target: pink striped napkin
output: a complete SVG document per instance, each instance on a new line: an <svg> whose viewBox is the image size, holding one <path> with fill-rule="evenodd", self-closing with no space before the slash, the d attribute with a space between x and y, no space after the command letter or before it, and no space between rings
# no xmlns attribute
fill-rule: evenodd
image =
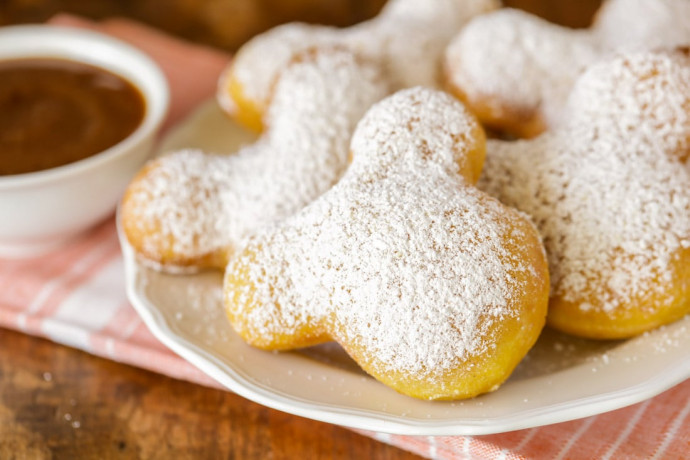
<svg viewBox="0 0 690 460"><path fill-rule="evenodd" d="M0 260L0 326L39 336L101 356L178 378L219 388L216 382L170 351L153 337L128 302L125 293L123 265L113 218L56 252L33 260ZM381 441L432 458L448 459L595 458L644 458L673 459L690 458L690 379L655 398L627 408L571 422L495 435L481 436L427 437L399 436L368 432L361 433ZM59 23L99 29L128 40L151 54L161 65L171 81L173 98L172 120L177 119L213 92L216 77L227 61L225 55L178 41L126 21L109 21L98 26L72 18L60 18Z"/></svg>

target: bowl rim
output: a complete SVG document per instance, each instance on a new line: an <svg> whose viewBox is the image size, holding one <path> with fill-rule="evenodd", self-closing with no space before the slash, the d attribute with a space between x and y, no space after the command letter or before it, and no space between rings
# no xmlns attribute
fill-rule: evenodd
<svg viewBox="0 0 690 460"><path fill-rule="evenodd" d="M170 100L170 91L167 79L158 64L144 52L121 40L99 32L65 26L49 25L17 25L0 27L0 42L11 43L13 47L23 46L21 40L29 40L35 43L37 39L45 40L51 42L44 53L34 50L24 53L11 52L9 57L0 52L0 60L31 58L50 58L71 60L100 68L124 78L136 87L143 97L145 104L144 116L135 130L119 142L86 158L52 168L26 173L0 176L0 191L43 185L68 178L111 162L126 154L146 139L159 128L168 112ZM94 44L128 55L136 62L135 68L140 69L133 78L126 75L116 67L94 62L85 58L90 53L77 44ZM56 45L57 40L64 40L61 45Z"/></svg>

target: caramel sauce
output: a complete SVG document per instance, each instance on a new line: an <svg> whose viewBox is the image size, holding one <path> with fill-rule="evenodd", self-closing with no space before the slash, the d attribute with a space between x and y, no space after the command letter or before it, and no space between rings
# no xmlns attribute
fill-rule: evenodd
<svg viewBox="0 0 690 460"><path fill-rule="evenodd" d="M32 58L0 61L0 176L34 172L68 164L94 155L118 143L130 135L142 122L146 109L143 97L138 89L125 79L106 70L79 62L50 58Z"/></svg>

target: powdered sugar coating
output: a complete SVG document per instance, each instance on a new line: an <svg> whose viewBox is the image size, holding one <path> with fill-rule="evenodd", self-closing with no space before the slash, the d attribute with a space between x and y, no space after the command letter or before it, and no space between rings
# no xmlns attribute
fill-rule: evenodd
<svg viewBox="0 0 690 460"><path fill-rule="evenodd" d="M470 364L484 355L491 361L503 350L497 342L504 332L501 325L508 321L520 322L521 306L526 293L537 291L528 310L536 312L537 324L523 324L524 329L536 335L541 328L546 302L546 269L524 255L533 250L537 261L544 258L536 231L523 216L477 190L457 171L465 156L481 155L484 141L476 121L450 96L431 90L416 88L400 92L373 107L360 123L352 141L354 162L338 185L297 214L251 238L239 257L230 262L226 274L226 304L235 327L252 343L267 347L291 348L303 342L305 330L311 330L315 339L335 338L369 372L380 379L382 373L393 372L429 387L427 398L457 396L458 388L440 388L449 374L460 373L465 379L482 370ZM524 355L524 343L518 340L509 344ZM510 370L503 371L499 384Z"/></svg>
<svg viewBox="0 0 690 460"><path fill-rule="evenodd" d="M179 257L172 264L184 264L215 253L223 254L238 247L242 239L263 225L290 215L331 187L341 176L347 165L349 139L356 123L368 107L387 93L388 88L377 66L354 57L349 51L327 49L307 53L287 68L277 84L273 101L267 115L268 130L257 142L228 157L209 155L196 151L183 151L160 159L148 166L140 178L131 185L123 205L123 218L128 235L139 234L142 240L135 246L155 261L161 252L171 251Z"/></svg>
<svg viewBox="0 0 690 460"><path fill-rule="evenodd" d="M690 147L690 58L683 52L645 53L624 56L593 66L578 82L569 101L568 120L562 128L531 141L509 142L489 141L486 168L480 186L489 193L531 215L542 233L549 257L552 285L552 295L577 304L582 311L596 310L614 312L623 309L654 309L660 305L640 305L638 299L660 298L669 304L679 301L671 297L671 264L683 249L690 247L690 168L685 165Z"/></svg>
<svg viewBox="0 0 690 460"><path fill-rule="evenodd" d="M440 67L444 50L451 38L471 19L499 7L499 0L427 0L422 2L415 0L391 0L386 5L381 14L372 20L348 29L343 35L344 44L351 47L357 52L383 63L394 89L406 88L418 85L437 88L441 82Z"/></svg>
<svg viewBox="0 0 690 460"><path fill-rule="evenodd" d="M450 85L467 99L472 107L485 105L491 113L482 120L501 129L514 130L520 135L533 134L521 132L510 125L509 119L516 124L531 122L532 117L538 117L541 128L557 126L561 121L564 107L575 80L588 67L601 60L611 59L618 51L645 50L690 44L690 3L686 0L608 0L602 8L592 29L576 30L555 25L537 17L517 10L505 9L479 17L469 23L449 44L445 57L446 77Z"/></svg>
<svg viewBox="0 0 690 460"><path fill-rule="evenodd" d="M246 98L261 102L262 107L267 106L272 96L273 85L284 68L288 66L295 56L307 50L318 47L332 48L336 43L336 34L333 29L314 25L290 23L276 27L249 40L237 53L220 78L217 95L221 107L231 114L235 111L234 104L227 89L229 80L234 79L242 85Z"/></svg>
<svg viewBox="0 0 690 460"><path fill-rule="evenodd" d="M594 32L609 49L625 52L690 45L690 2L686 0L607 0L598 13L594 26Z"/></svg>
<svg viewBox="0 0 690 460"><path fill-rule="evenodd" d="M233 79L241 85L245 97L253 101L259 106L265 106L270 97L272 84L285 66L295 55L308 48L337 45L351 49L360 55L379 63L385 69L394 89L417 85L436 86L440 83L439 66L443 51L449 40L470 18L498 7L497 0L390 0L376 18L349 28L342 29L294 23L278 27L251 40L241 49L220 82L218 96L224 107L232 113L234 109L227 92L228 80Z"/></svg>
<svg viewBox="0 0 690 460"><path fill-rule="evenodd" d="M601 52L598 42L589 32L561 27L519 10L506 8L477 18L466 26L461 34L451 42L446 52L446 73L451 84L464 92L470 103L476 104L482 101L499 101L492 109L499 113L506 107L514 108L517 113L529 114L535 111L541 111L550 124L556 124L576 78L584 69L598 58Z"/></svg>

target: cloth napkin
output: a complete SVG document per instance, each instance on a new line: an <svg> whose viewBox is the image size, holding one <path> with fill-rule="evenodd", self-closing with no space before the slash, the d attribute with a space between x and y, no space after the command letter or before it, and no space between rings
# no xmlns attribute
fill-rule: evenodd
<svg viewBox="0 0 690 460"><path fill-rule="evenodd" d="M207 386L220 387L216 382L166 348L152 336L126 298L122 261L113 216L105 222L53 253L31 260L0 260L0 326L43 337L93 354ZM402 436L360 431L364 435L429 458L450 459L543 459L637 458L680 459L690 457L690 379L654 398L626 408L574 421L495 435L438 437ZM172 104L167 126L179 120L200 102L213 94L217 77L230 58L226 54L177 40L130 21L113 19L97 24L73 17L62 16L51 21L57 24L94 29L116 36L144 50L160 64L171 84Z"/></svg>

